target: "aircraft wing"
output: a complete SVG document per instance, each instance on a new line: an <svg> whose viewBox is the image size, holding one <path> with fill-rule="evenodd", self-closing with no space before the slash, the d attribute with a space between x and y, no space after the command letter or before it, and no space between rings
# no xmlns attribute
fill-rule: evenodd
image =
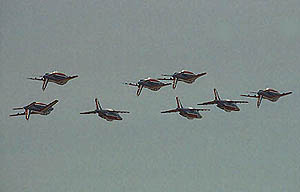
<svg viewBox="0 0 300 192"><path fill-rule="evenodd" d="M130 83L126 82L123 84L131 86L138 86L138 84L134 83Z"/></svg>
<svg viewBox="0 0 300 192"><path fill-rule="evenodd" d="M210 102L206 102L199 104L196 105L209 105L216 104L216 101L208 101Z"/></svg>
<svg viewBox="0 0 300 192"><path fill-rule="evenodd" d="M173 80L175 78L170 77L172 78L158 78L158 80Z"/></svg>
<svg viewBox="0 0 300 192"><path fill-rule="evenodd" d="M173 84L171 83L166 83L162 86L167 86Z"/></svg>
<svg viewBox="0 0 300 192"><path fill-rule="evenodd" d="M96 110L92 110L94 111L82 112L79 114L93 114L97 113Z"/></svg>
<svg viewBox="0 0 300 192"><path fill-rule="evenodd" d="M13 114L8 115L10 116L20 116L25 115L25 112L21 113Z"/></svg>
<svg viewBox="0 0 300 192"><path fill-rule="evenodd" d="M35 77L34 78L30 77L32 78L26 78L32 80L36 80L43 81L43 78L39 78Z"/></svg>
<svg viewBox="0 0 300 192"><path fill-rule="evenodd" d="M228 101L226 102L233 103L248 103L248 101Z"/></svg>
<svg viewBox="0 0 300 192"><path fill-rule="evenodd" d="M258 98L260 96L254 95L248 95L250 94L246 95L242 94L244 95L239 95L245 97Z"/></svg>
<svg viewBox="0 0 300 192"><path fill-rule="evenodd" d="M120 111L114 110L111 112L120 113L131 113L128 111Z"/></svg>
<svg viewBox="0 0 300 192"><path fill-rule="evenodd" d="M55 100L49 104L44 107L46 108L44 108L39 112L43 112L46 111L53 106L59 101L57 100Z"/></svg>
<svg viewBox="0 0 300 192"><path fill-rule="evenodd" d="M178 112L180 110L176 109L172 109L172 110L163 111L160 113L167 113Z"/></svg>

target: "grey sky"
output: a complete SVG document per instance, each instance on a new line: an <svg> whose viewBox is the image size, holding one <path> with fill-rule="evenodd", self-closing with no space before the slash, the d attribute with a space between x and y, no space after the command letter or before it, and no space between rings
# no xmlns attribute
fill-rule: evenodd
<svg viewBox="0 0 300 192"><path fill-rule="evenodd" d="M300 170L299 90L300 54L300 0L261 0L246 1L230 0L224 1L180 0L92 0L88 1L78 0L24 0L2 0L0 4L0 90L1 112L0 121L0 191L10 192L79 191L140 191L149 192L168 191L172 192L217 191L225 192L248 191L278 192L299 190ZM213 98L213 88L218 88L221 98L240 99L240 93L270 87L283 91L293 91L292 95L282 98L276 104L263 100L260 110L256 108L254 99L247 105L240 105L241 112L226 113L211 105L211 112L203 112L204 119L190 121L175 114L160 114L160 111L175 107L175 96L179 95L184 106L193 106ZM172 73L183 69L209 73L191 85L179 83L175 91L170 87L154 92L144 89L140 97L135 96L136 89L122 85L123 81L137 81L148 76L159 77L161 73ZM49 102L55 99L60 101L49 116L33 115L28 122L21 117L9 118L12 108L26 105L33 101ZM54 69L71 75L78 74L79 78L71 81L63 87L50 83L44 93L41 89L41 82L26 81L27 77L40 75ZM99 98L103 107L130 111L130 114L122 114L124 120L120 122L108 122L94 115L80 117L79 112L94 109L94 97Z"/></svg>

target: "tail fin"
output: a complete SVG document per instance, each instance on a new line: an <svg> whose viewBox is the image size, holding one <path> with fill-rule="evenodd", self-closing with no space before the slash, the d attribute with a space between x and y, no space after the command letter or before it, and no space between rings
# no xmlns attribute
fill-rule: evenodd
<svg viewBox="0 0 300 192"><path fill-rule="evenodd" d="M177 97L179 96L176 96L177 108L183 108L179 98Z"/></svg>
<svg viewBox="0 0 300 192"><path fill-rule="evenodd" d="M259 108L263 97L262 95L259 95L257 102L257 108Z"/></svg>
<svg viewBox="0 0 300 192"><path fill-rule="evenodd" d="M46 88L49 81L49 79L47 77L43 82L42 88L43 92Z"/></svg>
<svg viewBox="0 0 300 192"><path fill-rule="evenodd" d="M173 80L173 83L172 88L175 89L177 85L178 80L179 79L175 77Z"/></svg>
<svg viewBox="0 0 300 192"><path fill-rule="evenodd" d="M96 97L95 99L96 109L98 110L102 110L102 108L100 104L100 103Z"/></svg>
<svg viewBox="0 0 300 192"><path fill-rule="evenodd" d="M138 88L136 94L138 97L140 95L142 90L144 86L142 85L138 85Z"/></svg>
<svg viewBox="0 0 300 192"><path fill-rule="evenodd" d="M214 88L215 101L216 100L220 100L220 98L217 90Z"/></svg>
<svg viewBox="0 0 300 192"><path fill-rule="evenodd" d="M25 109L25 119L28 120L29 120L29 118L31 114L31 110L27 109Z"/></svg>

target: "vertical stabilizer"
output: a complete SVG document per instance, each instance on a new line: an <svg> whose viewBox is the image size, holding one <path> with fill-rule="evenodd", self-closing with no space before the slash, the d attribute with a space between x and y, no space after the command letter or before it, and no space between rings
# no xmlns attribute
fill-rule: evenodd
<svg viewBox="0 0 300 192"><path fill-rule="evenodd" d="M215 88L214 90L215 100L220 100L220 98L217 90Z"/></svg>
<svg viewBox="0 0 300 192"><path fill-rule="evenodd" d="M178 79L179 78L174 77L173 82L172 88L175 89L177 85Z"/></svg>
<svg viewBox="0 0 300 192"><path fill-rule="evenodd" d="M44 79L43 83L42 88L43 92L45 90L49 81L49 79L47 77L46 79Z"/></svg>
<svg viewBox="0 0 300 192"><path fill-rule="evenodd" d="M25 119L28 120L29 120L29 118L31 114L31 110L27 109L25 109Z"/></svg>
<svg viewBox="0 0 300 192"><path fill-rule="evenodd" d="M140 95L143 88L143 85L139 85L137 91L136 95L137 94L138 97Z"/></svg>
<svg viewBox="0 0 300 192"><path fill-rule="evenodd" d="M183 108L179 98L176 96L177 108Z"/></svg>
<svg viewBox="0 0 300 192"><path fill-rule="evenodd" d="M95 99L96 109L98 110L102 110L102 108L100 104L100 103L96 97Z"/></svg>
<svg viewBox="0 0 300 192"><path fill-rule="evenodd" d="M259 95L257 102L257 108L259 108L263 97L262 95Z"/></svg>

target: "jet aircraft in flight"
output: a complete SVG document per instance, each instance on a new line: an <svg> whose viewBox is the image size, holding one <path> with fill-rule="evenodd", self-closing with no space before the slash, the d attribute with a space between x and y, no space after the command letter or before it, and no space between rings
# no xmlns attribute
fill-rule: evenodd
<svg viewBox="0 0 300 192"><path fill-rule="evenodd" d="M28 120L29 120L31 114L35 114L46 115L50 114L50 112L54 109L53 107L58 101L59 100L55 100L49 104L42 103L38 102L33 102L30 104L26 106L22 107L13 108L13 110L19 110L23 109L26 111L22 113L12 114L8 116L21 116L25 115L25 119Z"/></svg>
<svg viewBox="0 0 300 192"><path fill-rule="evenodd" d="M181 103L178 97L176 97L177 107L176 109L166 110L168 111L163 111L160 113L166 113L179 112L180 115L187 118L187 119L191 119L190 120L195 118L199 119L203 118L202 117L199 112L200 111L208 111L211 109L197 109L189 107L188 108L184 108Z"/></svg>
<svg viewBox="0 0 300 192"><path fill-rule="evenodd" d="M149 89L153 91L157 91L161 88L165 86L171 85L171 83L164 83L156 79L150 78L146 78L148 79L142 79L137 82L139 83L127 83L129 82L123 83L130 86L134 86L138 87L136 94L138 96L140 95L142 90L144 87Z"/></svg>
<svg viewBox="0 0 300 192"><path fill-rule="evenodd" d="M259 90L258 92L249 92L252 93L256 94L254 95L244 95L246 94L240 95L246 97L257 98L257 107L258 109L261 103L262 99L266 99L272 102L276 102L280 97L285 96L293 93L291 92L281 93L275 89L267 88L263 90Z"/></svg>
<svg viewBox="0 0 300 192"><path fill-rule="evenodd" d="M227 112L236 111L240 111L239 107L235 104L240 103L248 103L248 101L241 101L225 100L221 100L218 93L216 89L214 89L214 91L215 99L213 101L205 102L197 105L209 105L216 104L216 106L223 110Z"/></svg>
<svg viewBox="0 0 300 192"><path fill-rule="evenodd" d="M172 75L162 74L162 76L171 77L169 78L160 78L157 80L169 80L173 81L172 85L173 89L175 89L178 81L181 81L190 84L194 82L195 82L195 80L202 76L206 75L207 74L206 72L198 74L196 74L192 72L185 70L180 71L182 72L176 72L173 74Z"/></svg>
<svg viewBox="0 0 300 192"><path fill-rule="evenodd" d="M98 116L107 120L108 121L118 120L122 120L122 117L117 113L130 113L127 111L119 111L111 109L102 109L101 105L100 104L100 103L97 98L95 98L96 110L84 112L79 113L82 114L98 114Z"/></svg>
<svg viewBox="0 0 300 192"><path fill-rule="evenodd" d="M48 82L52 82L57 84L59 85L63 85L67 83L68 81L77 77L78 77L78 75L70 76L65 75L67 74L56 72L52 72L50 73L46 73L42 76L39 77L27 78L33 80L43 81L42 90L44 91L46 89Z"/></svg>

